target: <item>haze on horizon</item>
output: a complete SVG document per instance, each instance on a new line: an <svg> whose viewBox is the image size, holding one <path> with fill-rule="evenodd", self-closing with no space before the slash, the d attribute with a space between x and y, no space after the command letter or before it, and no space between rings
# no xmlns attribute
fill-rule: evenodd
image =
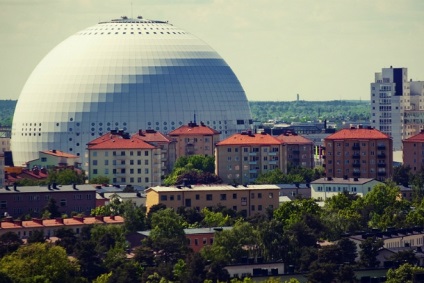
<svg viewBox="0 0 424 283"><path fill-rule="evenodd" d="M73 0L0 0L0 32L2 36L0 47L0 99L17 99L29 75L44 56L58 44L76 32L102 21L117 18L124 15L136 17L140 15L148 19L166 20L204 40L222 56L234 71L242 84L250 101L294 101L298 93L301 100L317 101L324 100L369 100L369 87L375 73L386 67L407 67L409 79L424 80L424 58L422 54L424 27L422 16L424 9L424 0L399 0L324 0L320 1L308 0L159 0L153 1Z"/></svg>

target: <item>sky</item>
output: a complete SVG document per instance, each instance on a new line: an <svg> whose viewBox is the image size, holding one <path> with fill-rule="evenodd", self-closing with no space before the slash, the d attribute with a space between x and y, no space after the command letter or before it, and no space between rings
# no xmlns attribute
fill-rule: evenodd
<svg viewBox="0 0 424 283"><path fill-rule="evenodd" d="M315 101L332 100L370 100L370 84L374 79L374 73L386 67L407 67L410 80L424 80L424 0L418 0L211 0L0 0L0 99L17 99L28 77L43 57L59 43L75 33L99 22L124 16L133 17L140 15L147 19L164 20L191 33L205 41L223 57L238 77L250 101L295 101L298 93L301 100Z"/></svg>

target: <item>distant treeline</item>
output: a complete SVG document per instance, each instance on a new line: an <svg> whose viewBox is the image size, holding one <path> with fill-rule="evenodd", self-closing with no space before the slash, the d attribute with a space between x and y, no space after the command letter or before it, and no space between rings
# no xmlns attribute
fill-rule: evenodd
<svg viewBox="0 0 424 283"><path fill-rule="evenodd" d="M321 120L326 119L333 122L337 122L349 120L352 121L368 121L370 118L370 101L284 101L280 102L274 101L249 101L252 114L254 120L262 122L266 122L269 120L277 120L283 122L303 122ZM0 100L0 125L11 126L14 111L16 106L17 100Z"/></svg>
<svg viewBox="0 0 424 283"><path fill-rule="evenodd" d="M302 122L322 120L326 119L333 122L350 121L368 121L370 118L370 101L339 101L292 101L288 102L264 101L251 101L249 102L253 118L255 121L266 122L269 120L275 120L283 122Z"/></svg>

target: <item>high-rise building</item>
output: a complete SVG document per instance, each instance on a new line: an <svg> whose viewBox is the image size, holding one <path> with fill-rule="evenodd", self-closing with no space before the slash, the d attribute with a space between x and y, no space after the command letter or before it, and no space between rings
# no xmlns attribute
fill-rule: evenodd
<svg viewBox="0 0 424 283"><path fill-rule="evenodd" d="M393 138L393 146L394 150L402 150L402 140L419 133L424 124L424 82L408 80L408 75L407 68L391 68L383 68L381 72L375 73L375 80L371 85L371 126L379 130Z"/></svg>
<svg viewBox="0 0 424 283"><path fill-rule="evenodd" d="M124 17L109 21L105 21L74 34L54 48L36 67L24 86L17 103L13 119L11 146L15 165L21 165L38 157L39 150L55 149L80 156L83 167L88 166L84 146L91 140L113 130L123 130L130 133L136 133L140 129L151 129L167 134L192 119L193 113L206 124L218 131L225 137L249 128L252 122L249 105L244 91L238 79L228 64L206 43L193 35L165 21L150 20L139 17L134 19Z"/></svg>
<svg viewBox="0 0 424 283"><path fill-rule="evenodd" d="M371 127L367 128L359 127L357 128L343 129L329 136L324 139L325 151L325 169L327 177L338 178L373 178L379 180L384 180L392 176L393 150L392 139L387 135Z"/></svg>

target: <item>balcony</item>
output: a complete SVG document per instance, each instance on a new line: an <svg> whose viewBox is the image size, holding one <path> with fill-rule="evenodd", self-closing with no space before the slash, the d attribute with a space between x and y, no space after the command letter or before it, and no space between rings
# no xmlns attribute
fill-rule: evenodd
<svg viewBox="0 0 424 283"><path fill-rule="evenodd" d="M358 145L353 145L352 148L352 150L359 150L360 148L360 146Z"/></svg>
<svg viewBox="0 0 424 283"><path fill-rule="evenodd" d="M271 156L276 156L277 154L277 152L269 152L268 155Z"/></svg>
<svg viewBox="0 0 424 283"><path fill-rule="evenodd" d="M258 152L251 152L250 151L249 156L257 156Z"/></svg>
<svg viewBox="0 0 424 283"><path fill-rule="evenodd" d="M249 161L248 165L249 164L252 165L256 165L257 163L257 161Z"/></svg>
<svg viewBox="0 0 424 283"><path fill-rule="evenodd" d="M384 163L379 163L377 166L380 168L386 167L386 164Z"/></svg>
<svg viewBox="0 0 424 283"><path fill-rule="evenodd" d="M378 176L385 176L386 174L386 172L378 172Z"/></svg>
<svg viewBox="0 0 424 283"><path fill-rule="evenodd" d="M377 148L379 150L385 150L386 148L386 146L384 145L378 145Z"/></svg>
<svg viewBox="0 0 424 283"><path fill-rule="evenodd" d="M353 172L353 176L358 177L360 176L360 172Z"/></svg>
<svg viewBox="0 0 424 283"><path fill-rule="evenodd" d="M353 154L352 157L354 159L360 159L360 155L358 154Z"/></svg>
<svg viewBox="0 0 424 283"><path fill-rule="evenodd" d="M360 164L358 163L354 163L351 165L355 168L360 168Z"/></svg>
<svg viewBox="0 0 424 283"><path fill-rule="evenodd" d="M385 153L381 153L376 155L378 156L376 157L381 158L386 158L386 154Z"/></svg>
<svg viewBox="0 0 424 283"><path fill-rule="evenodd" d="M298 150L293 150L292 153L295 154L299 154L301 152Z"/></svg>
<svg viewBox="0 0 424 283"><path fill-rule="evenodd" d="M277 161L273 160L274 161L269 161L269 164L272 165L276 165L277 163Z"/></svg>
<svg viewBox="0 0 424 283"><path fill-rule="evenodd" d="M256 169L251 169L250 168L249 173L256 173L259 171Z"/></svg>

